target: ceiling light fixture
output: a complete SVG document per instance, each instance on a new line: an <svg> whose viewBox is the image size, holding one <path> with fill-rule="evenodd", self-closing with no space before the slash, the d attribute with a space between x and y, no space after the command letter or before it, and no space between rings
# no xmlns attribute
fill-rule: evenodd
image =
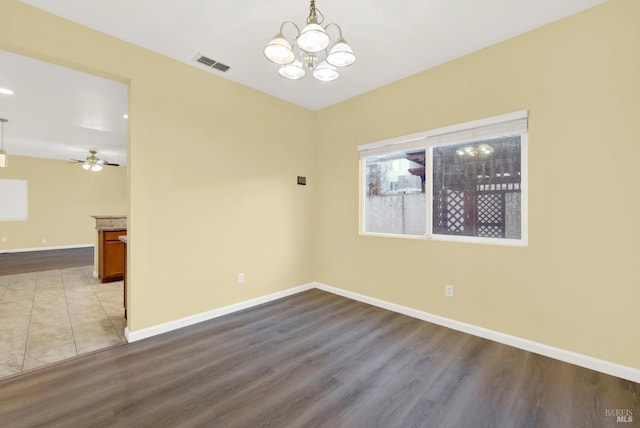
<svg viewBox="0 0 640 428"><path fill-rule="evenodd" d="M12 95L15 93L12 90L4 88L0 88L0 94L7 95Z"/></svg>
<svg viewBox="0 0 640 428"><path fill-rule="evenodd" d="M484 155L488 155L494 152L494 148L485 143L480 143L477 147L471 146L466 146L463 148L457 149L456 152L458 155L463 156L468 155L466 156L474 157L479 154Z"/></svg>
<svg viewBox="0 0 640 428"><path fill-rule="evenodd" d="M102 163L103 163L96 155L97 152L94 150L90 150L90 156L85 159L87 160L83 163L82 167L86 170L90 170L94 172L95 172L99 171L103 169Z"/></svg>
<svg viewBox="0 0 640 428"><path fill-rule="evenodd" d="M8 160L7 155L4 149L4 124L8 122L8 120L4 118L0 118L1 128L1 135L0 142L1 140L0 151L0 168L5 168L8 164Z"/></svg>
<svg viewBox="0 0 640 428"><path fill-rule="evenodd" d="M306 75L306 71L310 70L315 78L321 81L332 81L339 77L338 67L343 67L351 65L356 61L356 57L352 50L343 37L341 28L338 24L332 23L322 27L324 16L315 6L315 0L310 0L310 10L306 21L307 25L301 31L297 25L290 21L286 21L281 24L280 31L268 44L264 50L265 56L271 61L281 66L278 72L282 77L293 80L300 79ZM284 37L283 32L286 24L293 26L297 32L295 39L291 42ZM327 31L331 27L337 27L339 36L338 40L332 46L332 41Z"/></svg>

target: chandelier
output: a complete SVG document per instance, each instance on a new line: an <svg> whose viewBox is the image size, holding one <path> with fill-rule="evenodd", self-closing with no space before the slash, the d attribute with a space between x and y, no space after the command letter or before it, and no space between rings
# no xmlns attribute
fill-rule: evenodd
<svg viewBox="0 0 640 428"><path fill-rule="evenodd" d="M356 59L352 49L346 42L342 35L342 31L339 25L332 23L323 27L324 16L315 6L315 0L311 0L309 14L306 20L307 25L301 31L297 25L290 21L286 21L281 24L280 31L268 44L264 50L265 56L271 61L281 66L278 73L283 77L294 81L305 76L307 70L311 71L314 77L321 81L332 81L339 77L338 67L344 67L353 64ZM295 28L297 34L291 42L284 37L283 30L288 23ZM338 39L333 45L330 37L327 32L330 27L336 27L338 31Z"/></svg>
<svg viewBox="0 0 640 428"><path fill-rule="evenodd" d="M2 168L7 167L8 163L8 160L6 152L4 149L4 124L8 122L8 120L4 118L0 118L1 128L2 128L1 135L0 156L0 168Z"/></svg>

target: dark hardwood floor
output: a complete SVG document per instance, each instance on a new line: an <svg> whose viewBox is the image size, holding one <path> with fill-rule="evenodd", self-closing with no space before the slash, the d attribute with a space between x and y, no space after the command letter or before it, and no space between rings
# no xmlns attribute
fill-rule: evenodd
<svg viewBox="0 0 640 428"><path fill-rule="evenodd" d="M119 346L0 381L0 425L14 427L113 427L326 427L330 428L413 427L637 427L640 416L640 385L462 333L317 290L310 291L142 341ZM610 410L631 410L633 423L618 423Z"/></svg>
<svg viewBox="0 0 640 428"><path fill-rule="evenodd" d="M0 276L60 269L88 266L94 264L94 247L86 247L81 248L24 252L10 253L0 253Z"/></svg>

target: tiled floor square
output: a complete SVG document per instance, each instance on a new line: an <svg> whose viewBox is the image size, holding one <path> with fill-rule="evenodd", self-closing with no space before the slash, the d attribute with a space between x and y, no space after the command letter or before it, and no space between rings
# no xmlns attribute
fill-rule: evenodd
<svg viewBox="0 0 640 428"><path fill-rule="evenodd" d="M22 274L0 276L0 378L84 353L125 342L124 333L126 322L122 305L123 293L123 281L103 284L93 277L93 266Z"/></svg>

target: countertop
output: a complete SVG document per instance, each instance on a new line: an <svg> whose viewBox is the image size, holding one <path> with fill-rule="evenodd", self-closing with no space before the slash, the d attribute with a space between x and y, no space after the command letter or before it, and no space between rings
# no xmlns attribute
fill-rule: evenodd
<svg viewBox="0 0 640 428"><path fill-rule="evenodd" d="M95 215L90 217L95 218L96 224L95 229L99 231L104 231L127 230L127 216L109 215Z"/></svg>

